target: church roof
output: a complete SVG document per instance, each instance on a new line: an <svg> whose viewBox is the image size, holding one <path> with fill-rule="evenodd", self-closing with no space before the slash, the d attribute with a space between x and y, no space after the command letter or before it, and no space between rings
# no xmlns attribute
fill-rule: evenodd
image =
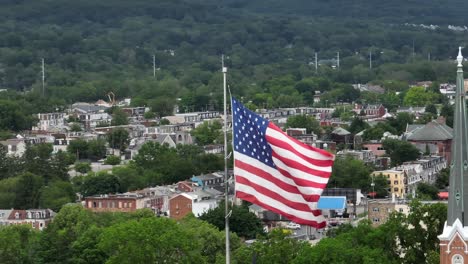
<svg viewBox="0 0 468 264"><path fill-rule="evenodd" d="M435 121L431 121L423 127L415 129L411 135L406 140L413 141L439 141L448 140L453 138L453 129L448 126L444 124L441 124Z"/></svg>
<svg viewBox="0 0 468 264"><path fill-rule="evenodd" d="M345 129L340 127L339 127L332 131L332 134L336 134L341 136L350 135L351 133Z"/></svg>

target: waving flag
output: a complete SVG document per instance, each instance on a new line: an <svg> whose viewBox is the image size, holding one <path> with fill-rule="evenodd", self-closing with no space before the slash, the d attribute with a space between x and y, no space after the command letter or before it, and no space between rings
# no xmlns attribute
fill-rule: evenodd
<svg viewBox="0 0 468 264"><path fill-rule="evenodd" d="M330 176L334 159L334 155L326 151L312 147L286 135L282 130L272 123L246 108L233 97L232 101L234 150L234 169L236 197L245 200L282 215L297 223L308 225L318 228L326 227L326 222L317 206L321 194L327 183Z"/></svg>

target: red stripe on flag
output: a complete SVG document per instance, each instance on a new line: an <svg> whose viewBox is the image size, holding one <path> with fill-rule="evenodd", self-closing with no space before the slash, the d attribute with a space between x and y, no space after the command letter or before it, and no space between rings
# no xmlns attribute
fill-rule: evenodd
<svg viewBox="0 0 468 264"><path fill-rule="evenodd" d="M289 192L301 193L297 187L284 182L273 176L269 173L259 168L246 163L236 159L234 162L236 167L247 171L253 174L263 178L271 182L285 190ZM291 175L282 173L277 168L275 169L286 177L291 178L298 186L315 188L323 190L326 186L326 184L319 183L298 178L292 177Z"/></svg>
<svg viewBox="0 0 468 264"><path fill-rule="evenodd" d="M332 172L321 171L310 168L302 164L290 159L281 156L274 151L273 150L272 156L278 159L284 163L287 167L299 170L305 173L310 175L328 179L330 177L331 173Z"/></svg>
<svg viewBox="0 0 468 264"><path fill-rule="evenodd" d="M297 151L294 147L282 140L266 135L267 141L271 144L278 147L289 151L293 153L297 156L303 159L307 162L313 165L323 167L331 167L333 164L333 160L321 160L315 159L308 157ZM309 146L304 144L305 143L300 142L303 147ZM314 151L316 150L312 150L310 151Z"/></svg>
<svg viewBox="0 0 468 264"><path fill-rule="evenodd" d="M334 159L334 155L325 150L318 148L313 147L306 144L294 138L289 136L285 133L277 126L274 123L270 122L267 127L275 130L285 135L288 139L297 144L300 145L309 150L320 154L324 156L324 157L328 157L332 160Z"/></svg>
<svg viewBox="0 0 468 264"><path fill-rule="evenodd" d="M255 183L242 176L238 175L234 175L236 176L236 183L238 183L246 185L252 187L257 192L278 201L291 208L299 211L310 212L314 214L316 216L321 215L321 211L319 210L312 210L307 204L303 203L295 202L287 199L283 196ZM317 196L316 195L315 202L317 202L320 198L321 197Z"/></svg>
<svg viewBox="0 0 468 264"><path fill-rule="evenodd" d="M240 191L236 191L236 196L239 198L255 204L259 205L264 208L274 212L278 213L299 224L303 224L312 226L316 228L325 228L326 226L326 221L320 222L302 219L295 216L282 211L276 208L270 206L261 202L253 195L245 193Z"/></svg>

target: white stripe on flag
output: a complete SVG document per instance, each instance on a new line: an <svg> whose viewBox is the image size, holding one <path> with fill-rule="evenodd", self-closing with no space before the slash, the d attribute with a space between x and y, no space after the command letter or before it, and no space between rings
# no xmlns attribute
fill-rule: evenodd
<svg viewBox="0 0 468 264"><path fill-rule="evenodd" d="M291 178L287 177L282 174L276 169L269 166L255 159L241 153L235 151L235 159L241 161L264 171L269 174L273 177L289 185L296 186L302 194L307 195L319 195L323 192L322 188L309 187L303 186L298 186ZM312 181L316 178L320 178L318 179L326 181L318 183L327 183L328 179L325 179L321 177L310 177L309 175L308 181ZM234 167L234 173L236 174L238 169L240 168Z"/></svg>
<svg viewBox="0 0 468 264"><path fill-rule="evenodd" d="M260 202L266 204L279 210L282 212L295 216L295 217L303 219L307 221L314 221L321 222L326 221L322 215L314 216L312 212L301 211L292 208L278 201L260 193L250 186L245 185L236 183L236 190L255 196Z"/></svg>
<svg viewBox="0 0 468 264"><path fill-rule="evenodd" d="M294 203L301 203L309 207L312 211L317 209L317 202L307 202L301 194L289 192L285 190L273 183L261 177L255 175L243 169L237 168L235 175L237 176L241 176L247 179L252 182L280 195L285 199L290 201ZM237 182L236 185L237 188Z"/></svg>
<svg viewBox="0 0 468 264"><path fill-rule="evenodd" d="M331 160L334 158L326 156L318 152L305 148L299 144L298 144L292 140L286 135L280 132L270 128L266 128L266 135L275 138L284 142L290 145L294 149L295 149L300 153L313 159L322 160Z"/></svg>

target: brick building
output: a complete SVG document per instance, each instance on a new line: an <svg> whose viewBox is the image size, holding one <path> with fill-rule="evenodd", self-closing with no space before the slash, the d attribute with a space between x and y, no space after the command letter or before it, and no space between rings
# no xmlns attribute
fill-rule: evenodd
<svg viewBox="0 0 468 264"><path fill-rule="evenodd" d="M127 194L103 195L86 197L84 200L84 207L94 212L132 212L138 209L151 208L159 203L156 197L146 197L142 195L133 193L129 193Z"/></svg>
<svg viewBox="0 0 468 264"><path fill-rule="evenodd" d="M49 209L32 209L24 210L10 209L8 210L0 210L0 226L5 225L17 225L24 224L31 225L31 227L38 230L42 230L47 227L52 220L56 213Z"/></svg>
<svg viewBox="0 0 468 264"><path fill-rule="evenodd" d="M406 204L398 203L394 200L382 200L368 200L368 219L373 223L371 224L375 227L385 223L393 212L400 212L404 214L409 214L409 206Z"/></svg>
<svg viewBox="0 0 468 264"><path fill-rule="evenodd" d="M169 205L170 217L174 219L179 220L186 216L187 215L192 212L192 206L194 198L190 195L185 193L181 193L173 197L169 200Z"/></svg>

